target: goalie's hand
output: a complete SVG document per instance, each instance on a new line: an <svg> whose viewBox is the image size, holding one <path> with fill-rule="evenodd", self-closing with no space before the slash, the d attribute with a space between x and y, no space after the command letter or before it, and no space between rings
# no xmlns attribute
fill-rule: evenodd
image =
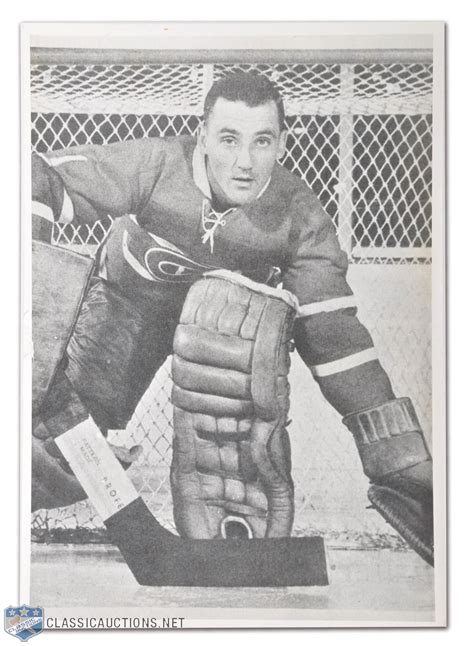
<svg viewBox="0 0 474 646"><path fill-rule="evenodd" d="M43 508L47 509L66 506L82 500L87 497L82 487L70 468L57 445L44 424L40 423L33 429L32 460L32 511ZM124 469L128 469L139 457L142 452L142 447L134 446L130 449L120 446L109 444L112 450Z"/></svg>
<svg viewBox="0 0 474 646"><path fill-rule="evenodd" d="M53 457L47 449L45 442L33 436L32 441L32 511L66 506L86 498L85 492L74 475L66 470L60 459Z"/></svg>

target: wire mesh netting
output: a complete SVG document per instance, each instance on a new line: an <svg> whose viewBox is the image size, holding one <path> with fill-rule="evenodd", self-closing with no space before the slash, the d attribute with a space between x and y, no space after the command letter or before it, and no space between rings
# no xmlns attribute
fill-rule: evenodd
<svg viewBox="0 0 474 646"><path fill-rule="evenodd" d="M213 80L234 71L253 71L269 76L282 93L288 114L425 114L431 112L432 66L418 63L408 64L373 65L277 64L239 64L148 64L121 64L33 65L31 72L31 88L35 110L42 113L71 114L166 114L170 115L201 114L205 95ZM348 68L354 79L353 87L348 86L343 73Z"/></svg>
<svg viewBox="0 0 474 646"><path fill-rule="evenodd" d="M199 126L204 96L215 78L237 69L254 70L269 76L278 86L284 97L289 133L286 154L281 163L304 180L317 195L337 226L340 242L350 259L349 281L358 298L360 316L374 338L383 364L392 378L396 394L412 396L428 436L431 422L430 269L431 226L432 66L428 64L245 64L237 65L212 64L88 65L33 65L31 70L32 148L40 152L82 144L104 144L136 138L194 134ZM291 424L297 504L296 533L323 532L333 542L373 546L402 544L373 511L366 510L366 479L362 473L351 437L323 398L299 357L294 357L291 375L293 387ZM154 513L168 526L173 527L169 477L172 429L169 368L165 363L139 405L127 429L110 433L111 440L129 445L143 445L141 461L131 469L131 477ZM93 509L85 502L67 508L37 512L33 517L33 534L36 539L103 540L103 528ZM56 225L53 242L87 253L93 252L107 233L111 221L105 220L90 226Z"/></svg>

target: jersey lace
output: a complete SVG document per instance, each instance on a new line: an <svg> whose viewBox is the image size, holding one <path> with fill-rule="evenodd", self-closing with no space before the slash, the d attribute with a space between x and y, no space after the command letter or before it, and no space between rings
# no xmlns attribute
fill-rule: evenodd
<svg viewBox="0 0 474 646"><path fill-rule="evenodd" d="M230 208L223 212L218 212L214 210L208 200L203 200L201 214L201 222L204 233L201 238L204 245L209 241L211 252L212 254L214 250L214 234L219 226L225 226L226 222L225 217L229 215L235 211L235 208Z"/></svg>

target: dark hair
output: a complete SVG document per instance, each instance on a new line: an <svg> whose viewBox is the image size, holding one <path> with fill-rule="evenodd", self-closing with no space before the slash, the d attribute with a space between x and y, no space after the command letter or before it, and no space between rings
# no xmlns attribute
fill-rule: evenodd
<svg viewBox="0 0 474 646"><path fill-rule="evenodd" d="M248 72L236 72L217 81L213 84L206 97L204 103L203 120L207 120L218 98L223 98L227 100L236 102L240 101L245 103L248 107L254 107L262 105L272 101L276 104L280 130L285 130L285 112L282 98L276 86L266 77L259 74Z"/></svg>

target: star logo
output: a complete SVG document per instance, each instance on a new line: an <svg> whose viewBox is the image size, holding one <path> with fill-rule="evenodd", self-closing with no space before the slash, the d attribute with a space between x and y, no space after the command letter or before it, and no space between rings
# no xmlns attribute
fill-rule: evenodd
<svg viewBox="0 0 474 646"><path fill-rule="evenodd" d="M43 609L39 607L32 607L26 604L19 607L10 606L4 609L4 628L7 634L15 637L24 642L41 633L44 627L44 620Z"/></svg>

